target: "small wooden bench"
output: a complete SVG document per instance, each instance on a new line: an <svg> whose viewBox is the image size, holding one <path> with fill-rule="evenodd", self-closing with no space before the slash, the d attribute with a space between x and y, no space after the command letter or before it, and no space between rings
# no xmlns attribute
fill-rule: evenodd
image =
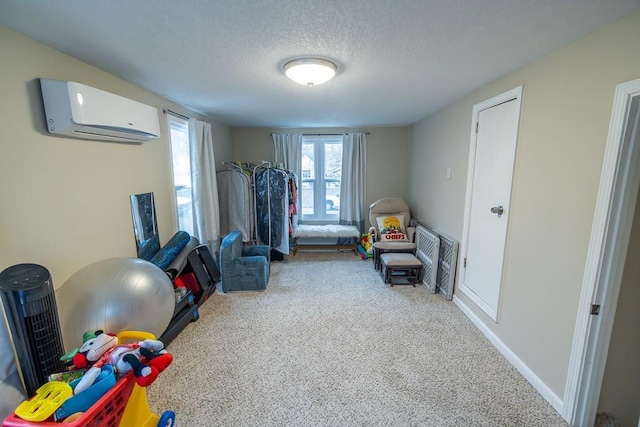
<svg viewBox="0 0 640 427"><path fill-rule="evenodd" d="M412 284L415 288L415 284L419 281L420 272L423 264L411 253L384 253L380 255L381 267L381 272L384 282L392 286L395 284Z"/></svg>
<svg viewBox="0 0 640 427"><path fill-rule="evenodd" d="M333 224L325 225L298 225L293 230L293 244L292 255L296 255L297 250L313 249L318 250L332 249L341 250L353 250L355 255L357 255L357 246L361 236L360 232L356 226L352 226ZM298 241L299 238L322 239L332 239L348 238L351 242L347 244L340 243L332 244L300 244Z"/></svg>

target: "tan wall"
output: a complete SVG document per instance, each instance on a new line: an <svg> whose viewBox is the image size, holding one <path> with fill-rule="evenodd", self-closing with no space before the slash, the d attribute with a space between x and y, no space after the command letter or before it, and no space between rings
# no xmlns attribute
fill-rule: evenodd
<svg viewBox="0 0 640 427"><path fill-rule="evenodd" d="M407 198L413 210L428 223L458 239L462 238L464 205L472 110L473 105L520 85L524 85L521 123L516 156L510 221L507 240L504 273L498 324L492 321L462 293L456 291L456 296L473 310L485 325L559 397L563 398L575 322L612 104L616 84L640 77L640 56L636 45L640 35L640 13L636 13L559 51L485 86L451 106L415 124L410 131ZM452 167L452 180L444 180L445 167Z"/></svg>
<svg viewBox="0 0 640 427"><path fill-rule="evenodd" d="M112 257L136 255L129 201L129 194L154 191L161 239L164 243L175 233L167 126L162 109L167 108L190 115L188 111L167 100L0 26L0 51L3 57L0 72L0 116L4 118L0 131L0 270L19 263L38 263L49 269L56 287L60 287L69 276L90 263ZM100 142L51 136L47 134L38 77L77 81L157 107L159 111L162 135L159 139L140 145ZM231 154L229 129L208 119L213 125L217 159L223 159Z"/></svg>
<svg viewBox="0 0 640 427"><path fill-rule="evenodd" d="M640 325L640 266L638 262L640 258L640 196L636 202L636 209L625 264L612 334L602 386L598 412L607 412L613 414L622 426L635 426L640 418L640 362L640 339L638 339L638 325Z"/></svg>
<svg viewBox="0 0 640 427"><path fill-rule="evenodd" d="M368 133L367 138L367 203L371 203L379 198L388 197L405 198L406 178L405 174L407 154L408 128L402 127L379 127L366 129ZM262 160L273 161L273 154L271 133L290 133L323 134L332 133L339 134L353 132L362 132L362 129L337 128L309 129L233 128L231 132L234 156L234 161L249 162L259 164Z"/></svg>

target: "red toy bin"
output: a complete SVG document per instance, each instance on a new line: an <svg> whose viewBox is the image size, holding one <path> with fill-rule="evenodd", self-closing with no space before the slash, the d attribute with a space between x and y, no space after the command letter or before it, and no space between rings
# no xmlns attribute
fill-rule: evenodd
<svg viewBox="0 0 640 427"><path fill-rule="evenodd" d="M130 372L127 376L119 380L113 388L112 388L76 420L68 423L56 422L49 420L41 422L32 422L21 419L14 413L10 414L2 423L2 427L59 427L63 426L74 427L118 427L126 406L135 384L134 375Z"/></svg>

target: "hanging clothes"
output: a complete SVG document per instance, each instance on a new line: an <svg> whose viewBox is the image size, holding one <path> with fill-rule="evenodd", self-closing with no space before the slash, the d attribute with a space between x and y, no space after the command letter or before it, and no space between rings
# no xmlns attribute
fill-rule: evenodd
<svg viewBox="0 0 640 427"><path fill-rule="evenodd" d="M252 181L251 176L244 172L242 168L231 164L226 164L230 169L217 172L217 179L220 204L220 230L221 236L225 236L232 231L236 230L241 232L243 242L249 242L253 240L254 236L254 212L252 192Z"/></svg>
<svg viewBox="0 0 640 427"><path fill-rule="evenodd" d="M297 209L298 201L297 180L297 175L293 172L289 174L289 204L288 208L289 222L289 235L292 236L293 234L293 230L297 225Z"/></svg>
<svg viewBox="0 0 640 427"><path fill-rule="evenodd" d="M289 189L289 175L287 171L274 167L269 164L258 165L254 170L254 186L256 217L256 234L258 243L267 245L285 255L289 255Z"/></svg>

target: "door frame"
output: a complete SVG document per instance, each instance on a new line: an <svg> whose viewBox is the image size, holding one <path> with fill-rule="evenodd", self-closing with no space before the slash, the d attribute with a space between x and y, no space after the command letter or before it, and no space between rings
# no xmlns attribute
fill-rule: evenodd
<svg viewBox="0 0 640 427"><path fill-rule="evenodd" d="M614 320L631 228L635 212L635 204L640 182L640 146L636 132L640 132L640 107L640 78L616 86L600 182L583 280L564 396L564 418L572 425L593 425L595 419ZM596 316L589 314L592 304L600 305L600 315Z"/></svg>
<svg viewBox="0 0 640 427"><path fill-rule="evenodd" d="M519 132L523 90L524 86L522 85L479 103L473 106L467 176L463 230L460 255L463 260L467 256L470 221L471 219L471 205L474 186L474 181L475 163L477 144L477 135L479 116L480 112L512 100L516 102L516 118L517 122L516 135L516 145ZM493 321L498 322L499 312L502 290L498 299L498 304L494 310L477 297L474 292L464 284L465 270L465 261L458 262L458 289L463 293L489 316ZM514 151L513 170L515 170L515 160L517 152L517 147ZM507 233L505 239L505 248L509 232L509 228L507 223ZM510 203L505 207L509 213L508 221L510 214ZM511 191L513 184L511 183Z"/></svg>

